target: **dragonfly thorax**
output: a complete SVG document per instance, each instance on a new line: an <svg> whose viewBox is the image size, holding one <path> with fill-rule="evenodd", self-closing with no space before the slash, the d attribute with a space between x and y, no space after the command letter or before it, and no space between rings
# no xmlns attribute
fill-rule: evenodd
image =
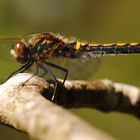
<svg viewBox="0 0 140 140"><path fill-rule="evenodd" d="M28 52L30 52L28 47L25 46L24 42L20 41L17 42L17 43L13 45L13 49L11 50L11 54L18 62L22 63L26 63L30 58L30 53Z"/></svg>

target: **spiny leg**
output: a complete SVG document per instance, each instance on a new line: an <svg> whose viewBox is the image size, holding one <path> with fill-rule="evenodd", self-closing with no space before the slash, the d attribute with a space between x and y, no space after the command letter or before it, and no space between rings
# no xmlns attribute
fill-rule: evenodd
<svg viewBox="0 0 140 140"><path fill-rule="evenodd" d="M23 86L24 85L32 78L36 75L38 74L38 65L36 63L36 68L34 73L32 73L34 74L30 76L22 85Z"/></svg>
<svg viewBox="0 0 140 140"><path fill-rule="evenodd" d="M62 86L64 85L65 81L67 78L68 74L68 70L58 65L48 62L43 62L47 65L53 67L60 70L64 72L65 74L63 81Z"/></svg>
<svg viewBox="0 0 140 140"><path fill-rule="evenodd" d="M54 88L53 92L52 101L54 101L56 94L56 90L58 82L55 76L51 70L50 70L46 64L47 63L38 63L38 65L46 72L44 73L49 73L51 75L55 82L54 84Z"/></svg>
<svg viewBox="0 0 140 140"><path fill-rule="evenodd" d="M31 61L30 61L22 66L18 69L12 73L8 76L7 80L11 77L17 73L21 73L28 69L33 63L32 59Z"/></svg>

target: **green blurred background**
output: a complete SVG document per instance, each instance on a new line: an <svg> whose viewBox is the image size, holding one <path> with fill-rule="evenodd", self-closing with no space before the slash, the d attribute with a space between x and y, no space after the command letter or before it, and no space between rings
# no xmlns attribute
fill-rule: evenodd
<svg viewBox="0 0 140 140"><path fill-rule="evenodd" d="M140 42L140 16L139 12L140 2L139 0L74 0L17 0L10 1L6 0L0 0L0 36L9 35L17 35L28 34L36 32L42 32L49 31L62 34L62 35L70 37L70 36L74 36L79 39L88 41L89 42L107 43L118 42ZM139 131L140 127L140 121L134 117L125 114L115 113L108 113L106 114L92 109L73 109L72 112L78 115L85 120L91 124L111 135L121 140L140 140L140 135ZM140 87L140 55L130 55L128 56L110 56L101 58L101 64L100 68L96 74L89 80L108 78L114 81L118 82L122 82L138 86ZM3 80L7 75L13 71L20 65L13 61L12 62L9 55L10 45L10 41L1 41L0 54L1 59L0 60L1 67L0 72L0 76ZM18 132L10 128L4 126L0 126L0 139L27 140L29 139L27 135Z"/></svg>

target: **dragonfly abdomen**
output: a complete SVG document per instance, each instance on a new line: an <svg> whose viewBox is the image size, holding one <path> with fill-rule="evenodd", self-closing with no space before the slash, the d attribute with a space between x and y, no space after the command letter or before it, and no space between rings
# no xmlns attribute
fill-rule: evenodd
<svg viewBox="0 0 140 140"><path fill-rule="evenodd" d="M78 51L79 49L80 54L85 55L96 55L101 54L99 55L115 54L129 54L140 53L140 43L118 43L114 44L116 43L112 44L88 44L81 42L77 42L75 47Z"/></svg>

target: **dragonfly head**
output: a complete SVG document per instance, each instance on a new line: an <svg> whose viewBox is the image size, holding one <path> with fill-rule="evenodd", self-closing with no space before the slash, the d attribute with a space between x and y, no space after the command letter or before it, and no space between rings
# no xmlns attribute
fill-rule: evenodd
<svg viewBox="0 0 140 140"><path fill-rule="evenodd" d="M13 45L13 49L11 50L11 54L17 61L21 63L25 63L29 60L30 56L29 53L29 49L26 47L24 42L20 41L17 42Z"/></svg>

